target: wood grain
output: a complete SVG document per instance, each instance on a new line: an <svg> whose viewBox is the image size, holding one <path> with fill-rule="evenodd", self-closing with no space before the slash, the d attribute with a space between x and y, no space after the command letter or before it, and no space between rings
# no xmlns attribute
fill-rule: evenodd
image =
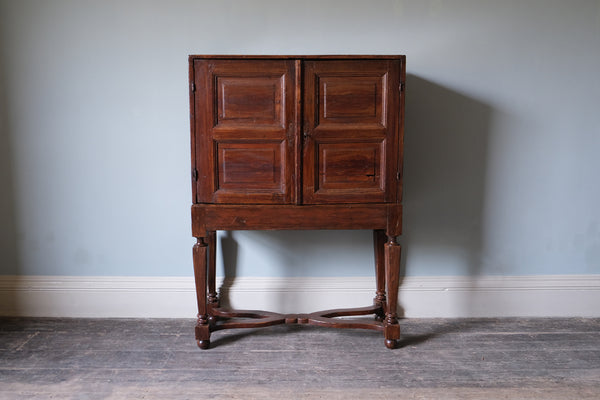
<svg viewBox="0 0 600 400"><path fill-rule="evenodd" d="M220 54L222 55L190 55L188 59L233 59L260 60L279 59L318 60L341 59L339 60L355 59L359 60L364 59L378 59L385 60L389 59L398 60L405 60L405 55L399 55L342 55L338 54L324 55L234 55L236 56Z"/></svg>

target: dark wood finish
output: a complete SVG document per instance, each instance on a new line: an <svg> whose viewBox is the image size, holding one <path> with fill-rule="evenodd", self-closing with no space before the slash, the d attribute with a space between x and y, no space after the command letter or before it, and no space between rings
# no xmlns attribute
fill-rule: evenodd
<svg viewBox="0 0 600 400"><path fill-rule="evenodd" d="M389 348L394 348L400 336L400 330L397 317L397 303L399 280L400 246L397 242L395 236L388 236L388 241L385 245L385 266L387 301L385 309L385 319L384 323L385 329L385 345Z"/></svg>
<svg viewBox="0 0 600 400"><path fill-rule="evenodd" d="M294 155L296 135L295 83L295 62L290 60L271 60L237 61L199 59L193 61L196 90L197 94L194 103L195 126L196 164L198 173L197 190L197 201L201 203L244 203L249 204L290 203L294 193L293 177L295 161Z"/></svg>
<svg viewBox="0 0 600 400"><path fill-rule="evenodd" d="M397 126L399 89L399 60L354 60L350 61L334 60L304 62L304 116L303 133L304 137L303 198L305 203L366 203L393 202L396 198L397 153L398 131Z"/></svg>
<svg viewBox="0 0 600 400"><path fill-rule="evenodd" d="M210 334L208 322L207 295L207 245L204 240L204 238L198 238L196 243L193 248L193 254L195 281L197 296L198 310L196 330L196 337L199 347L206 349L209 347L210 341Z"/></svg>
<svg viewBox="0 0 600 400"><path fill-rule="evenodd" d="M294 173L292 178L294 183L293 202L294 204L298 205L302 203L302 177L301 173L302 169L302 139L299 134L301 128L302 108L303 101L302 98L302 93L299 89L302 77L302 64L301 60L297 59L295 61L295 78L296 88L295 93L296 95L294 104L295 114L295 118L296 135L294 139L295 144L294 159Z"/></svg>
<svg viewBox="0 0 600 400"><path fill-rule="evenodd" d="M343 55L339 54L335 55L225 55L222 54L218 55L190 55L188 59L214 59L243 60L269 60L273 59L278 60L289 60L289 59L302 61L309 60L374 60L404 60L406 56L396 55Z"/></svg>
<svg viewBox="0 0 600 400"><path fill-rule="evenodd" d="M198 307L196 338L201 349L209 348L211 332L226 329L262 327L281 324L310 324L328 327L370 329L383 332L386 347L395 348L400 338L397 310L400 252L396 237L401 234L402 217L401 194L405 57L401 56L220 56L190 56L190 84L192 165L193 185L192 232L197 239L194 249L194 262ZM250 311L221 309L215 285L216 230L280 230L284 229L370 229L374 231L375 265L377 288L373 305L368 307L290 315L254 310ZM346 318L375 314L374 320Z"/></svg>
<svg viewBox="0 0 600 400"><path fill-rule="evenodd" d="M286 205L219 205L197 204L192 206L192 232L195 237L204 237L210 232L218 229L225 230L287 230L310 229L380 229L385 230L388 226L388 218L398 218L400 205L394 204L383 204L311 205L302 206Z"/></svg>

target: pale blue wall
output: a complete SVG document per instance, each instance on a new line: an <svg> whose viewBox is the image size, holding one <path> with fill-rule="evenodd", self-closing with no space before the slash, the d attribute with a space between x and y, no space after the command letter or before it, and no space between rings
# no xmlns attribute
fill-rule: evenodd
<svg viewBox="0 0 600 400"><path fill-rule="evenodd" d="M405 262L408 275L523 274L600 274L600 73L600 1L279 1L24 1L0 0L1 55L0 108L0 229L2 274L48 275L191 275L189 140L187 57L189 53L274 54L318 54L337 53L406 54L408 70L405 182ZM262 276L325 275L363 276L372 274L370 232L243 232L224 239L228 257L236 257L237 274Z"/></svg>

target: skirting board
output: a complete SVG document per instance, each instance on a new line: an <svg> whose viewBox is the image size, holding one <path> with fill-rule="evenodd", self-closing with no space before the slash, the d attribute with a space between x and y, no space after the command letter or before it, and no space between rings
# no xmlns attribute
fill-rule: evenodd
<svg viewBox="0 0 600 400"><path fill-rule="evenodd" d="M430 317L454 318L459 317L600 317L600 275L540 275L534 276L501 276L467 277L444 276L432 277L407 277L401 282L399 303L403 316L411 318ZM117 277L49 276L0 276L0 316L139 318L194 318L197 312L193 277ZM217 285L221 290L222 299L238 309L262 309L278 312L309 312L332 308L363 306L371 304L375 290L373 277L316 278L312 277L272 278L261 277L240 277L233 280L218 279Z"/></svg>

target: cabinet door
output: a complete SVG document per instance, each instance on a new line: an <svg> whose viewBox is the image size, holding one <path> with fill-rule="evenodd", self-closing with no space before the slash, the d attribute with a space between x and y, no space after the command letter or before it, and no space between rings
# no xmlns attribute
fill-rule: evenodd
<svg viewBox="0 0 600 400"><path fill-rule="evenodd" d="M194 99L195 154L197 173L197 203L231 203L262 204L291 203L294 186L292 180L295 140L295 69L293 61L281 60L227 60L195 59L194 64L194 79L196 87Z"/></svg>
<svg viewBox="0 0 600 400"><path fill-rule="evenodd" d="M304 63L303 83L303 203L384 202L394 202L396 198L398 153L400 60L324 60L320 61L308 61Z"/></svg>

